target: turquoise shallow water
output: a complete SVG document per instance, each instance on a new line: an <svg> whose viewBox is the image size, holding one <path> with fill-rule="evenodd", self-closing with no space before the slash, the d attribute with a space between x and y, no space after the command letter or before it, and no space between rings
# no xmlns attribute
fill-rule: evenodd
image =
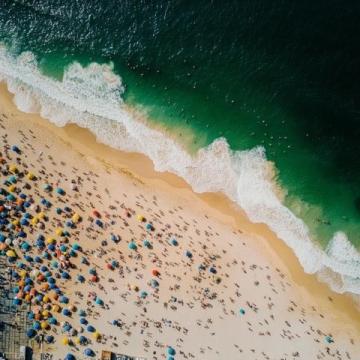
<svg viewBox="0 0 360 360"><path fill-rule="evenodd" d="M0 38L14 55L31 50L36 56L42 72L48 76L61 80L64 70L75 61L85 66L93 62L114 64L114 71L122 77L126 92L121 95L127 104L147 110L149 121L160 125L184 140L189 152L195 152L220 137L225 138L232 150L245 150L260 146L265 147L267 159L274 162L277 172L276 180L285 195L283 203L308 225L313 239L325 248L335 232L344 231L355 248L360 248L360 83L360 56L358 44L360 4L353 1L345 7L341 1L292 2L288 1L271 2L262 0L244 1L159 1L145 2L95 0L90 2L64 0L12 1L5 0L0 5ZM194 134L190 144L186 141L184 129Z"/></svg>

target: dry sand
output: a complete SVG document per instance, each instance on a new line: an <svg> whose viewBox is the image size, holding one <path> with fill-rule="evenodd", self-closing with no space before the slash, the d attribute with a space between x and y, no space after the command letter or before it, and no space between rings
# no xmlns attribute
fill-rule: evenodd
<svg viewBox="0 0 360 360"><path fill-rule="evenodd" d="M59 129L37 116L22 113L15 108L10 95L2 85L0 96L1 153L6 145L16 144L24 151L19 160L19 168L23 171L25 166L38 177L30 191L36 201L45 196L54 204L53 208L47 211L49 219L43 231L36 230L28 237L31 241L39 231L51 237L59 226L63 229L66 216L55 214L55 208L66 204L83 217L83 221L71 230L70 244L78 241L91 265L80 264L81 256L70 260L77 267L70 270L71 280L59 280L72 305L87 312L89 321L101 334L101 340L96 342L86 330L83 334L91 340L89 347L95 351L98 359L102 349L154 359L166 359L166 346L171 345L176 351L175 359L360 359L360 315L349 297L333 293L313 276L304 274L297 260L289 249L264 225L250 223L243 213L221 195L213 194L195 195L185 182L173 175L155 173L149 160L140 155L122 153L97 143L89 132L74 125ZM71 352L79 359L84 358L82 346L62 345L63 334L60 326L54 326L47 332L56 336L56 343L44 346L44 351L52 353L54 359L63 359L66 353ZM65 189L66 196L46 195L42 189L46 182ZM76 328L80 327L78 314L74 312L70 318L55 314L59 321L66 320ZM103 228L96 226L92 214L94 207L102 214ZM89 297L89 292L95 292L104 302L104 306L97 305ZM89 271L94 266L99 276L99 282L91 283ZM112 270L106 269L106 264L116 259L120 266ZM75 280L80 272L87 279L82 285ZM154 290L148 283L156 278L160 286ZM132 240L138 245L137 251L129 250L128 245ZM120 236L118 244L111 241L111 233ZM16 157L9 151L8 163L16 162ZM153 245L148 250L142 243L145 238ZM143 289L149 294L145 300L138 296ZM328 345L324 336L331 336L335 341ZM173 246L168 241L177 238L178 246ZM153 231L146 230L146 223L153 224ZM110 324L113 319L119 320L119 327ZM192 252L192 260L184 255L186 251ZM159 270L160 276L153 276L152 269ZM145 223L138 220L139 213L145 217ZM209 267L214 267L218 273L210 274ZM205 270L198 271L199 264L205 265ZM78 187L78 191L73 190L72 181Z"/></svg>

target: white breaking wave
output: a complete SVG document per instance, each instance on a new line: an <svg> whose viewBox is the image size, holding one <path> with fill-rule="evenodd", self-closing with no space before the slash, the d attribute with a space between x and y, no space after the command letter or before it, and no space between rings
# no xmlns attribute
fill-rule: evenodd
<svg viewBox="0 0 360 360"><path fill-rule="evenodd" d="M224 138L217 139L207 147L201 149L193 156L186 152L181 146L161 132L148 127L144 122L137 119L135 114L127 109L121 97L125 90L120 77L113 72L112 64L101 64L93 63L84 68L78 63L74 63L66 69L62 81L54 80L40 73L36 59L32 53L26 52L15 58L9 54L4 46L0 48L0 81L6 81L9 91L15 95L14 100L18 108L25 112L35 112L48 119L57 126L63 126L68 123L74 123L89 130L96 135L98 141L124 151L142 153L152 160L156 171L169 171L185 179L192 187L195 192L222 192L243 209L251 221L266 224L292 249L307 273L317 273L320 279L328 283L333 290L340 293L348 292L360 296L360 255L343 232L336 232L325 251L312 241L309 230L302 220L296 217L281 201L276 183L273 164L266 159L264 147L257 147L247 151L232 151Z"/></svg>

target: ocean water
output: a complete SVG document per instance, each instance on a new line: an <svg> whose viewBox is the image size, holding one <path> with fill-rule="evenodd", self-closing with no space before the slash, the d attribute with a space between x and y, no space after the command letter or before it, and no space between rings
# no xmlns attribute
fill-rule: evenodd
<svg viewBox="0 0 360 360"><path fill-rule="evenodd" d="M358 46L360 3L352 2L346 6L340 1L271 1L259 0L199 1L31 0L5 0L0 3L0 77L14 94L17 106L24 111L37 112L60 127L71 121L88 128L103 142L122 150L140 152L150 157L158 171L171 171L183 177L198 192L221 191L243 208L252 221L265 223L292 248L306 272L315 273L336 291L360 294L360 82L360 54Z"/></svg>

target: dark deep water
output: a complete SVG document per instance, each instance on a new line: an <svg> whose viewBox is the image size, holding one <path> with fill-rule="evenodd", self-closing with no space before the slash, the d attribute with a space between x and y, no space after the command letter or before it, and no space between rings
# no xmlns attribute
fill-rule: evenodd
<svg viewBox="0 0 360 360"><path fill-rule="evenodd" d="M263 0L215 1L115 1L33 0L13 1L3 0L0 5L0 38L15 55L28 49L36 54L43 73L60 78L65 67L76 60L84 64L92 62L113 62L126 87L125 100L130 104L140 104L148 108L152 121L161 123L175 133L186 127L195 134L195 149L208 144L218 137L225 137L233 149L248 149L262 144L265 148L268 159L274 161L278 172L278 181L288 192L284 203L305 221L316 238L325 245L336 231L343 230L355 246L360 247L360 64L360 2L354 1L346 3L339 1L267 1Z"/></svg>

